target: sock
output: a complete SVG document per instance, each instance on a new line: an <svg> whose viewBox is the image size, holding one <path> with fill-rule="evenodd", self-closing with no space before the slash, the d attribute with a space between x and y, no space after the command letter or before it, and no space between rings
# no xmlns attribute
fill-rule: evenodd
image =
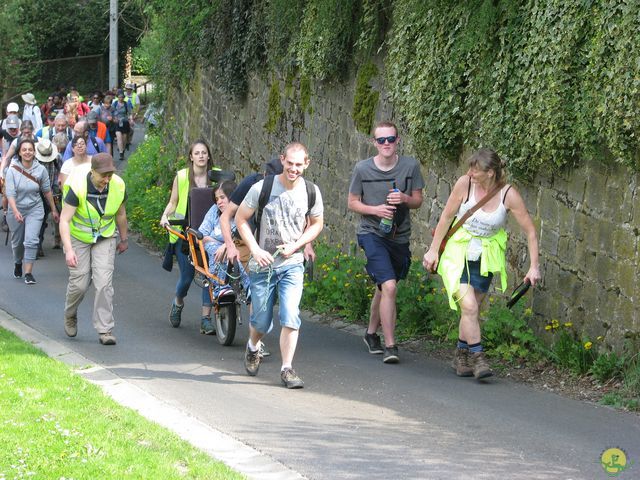
<svg viewBox="0 0 640 480"><path fill-rule="evenodd" d="M483 350L483 348L481 342L477 342L479 343L468 345L470 354L471 353L475 353L482 352Z"/></svg>
<svg viewBox="0 0 640 480"><path fill-rule="evenodd" d="M248 341L248 346L250 350L251 351L253 352L257 351L259 347L258 346L253 344L250 338Z"/></svg>
<svg viewBox="0 0 640 480"><path fill-rule="evenodd" d="M288 365L283 364L281 368L281 372L288 368L291 369L292 367L292 365L290 364L286 364Z"/></svg>
<svg viewBox="0 0 640 480"><path fill-rule="evenodd" d="M469 346L466 341L465 341L458 339L457 346L458 349L462 349L467 350L469 349Z"/></svg>

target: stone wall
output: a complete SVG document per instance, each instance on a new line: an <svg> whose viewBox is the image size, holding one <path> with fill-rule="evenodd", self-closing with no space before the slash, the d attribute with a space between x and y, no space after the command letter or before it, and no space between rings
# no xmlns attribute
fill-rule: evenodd
<svg viewBox="0 0 640 480"><path fill-rule="evenodd" d="M584 164L565 175L539 176L532 185L517 185L538 228L543 283L526 298L536 315L536 328L542 332L546 321L570 322L594 339L601 334L610 345L621 346L624 336L640 332L639 242L640 230L640 176L622 168L607 169L595 161ZM181 140L186 144L199 137L205 138L210 144L218 165L235 170L240 177L261 169L261 164L278 153L288 141L299 140L308 146L312 160L306 176L318 184L323 194L325 209L325 226L323 237L331 243L346 245L355 238L355 216L346 209L347 193L351 172L355 162L375 153L366 136L356 131L351 114L353 102L353 80L347 84L314 84L309 108L303 113L300 108L299 85L274 78L252 78L247 99L240 102L231 99L214 85L212 71L196 72L190 93L177 95L170 101L169 110L184 127ZM436 223L456 178L466 170L463 162L446 164L421 157L426 184L424 205L413 213L414 229L411 249L417 262L430 242L430 231ZM528 267L526 240L511 218L508 257L510 287L519 282ZM275 80L280 87L282 115L276 123L275 133L268 133L265 127L269 114L268 95ZM393 108L382 92L377 119L394 119ZM402 138L401 153L412 154L410 138Z"/></svg>

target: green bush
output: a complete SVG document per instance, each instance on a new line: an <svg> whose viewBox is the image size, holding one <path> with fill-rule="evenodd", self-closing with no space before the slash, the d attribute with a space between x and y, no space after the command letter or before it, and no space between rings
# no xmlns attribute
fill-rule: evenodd
<svg viewBox="0 0 640 480"><path fill-rule="evenodd" d="M530 310L523 312L521 308L515 307L513 311L502 305L495 304L490 306L484 315L484 321L482 327L482 334L483 344L489 354L507 361L526 360L534 360L539 359L543 350L542 342L534 333L527 322L531 315ZM489 297L491 301L495 297Z"/></svg>
<svg viewBox="0 0 640 480"><path fill-rule="evenodd" d="M577 375L584 375L589 371L597 356L592 347L592 342L587 340L578 338L576 334L566 329L562 329L557 335L550 351L551 357L556 364L568 369L573 373Z"/></svg>
<svg viewBox="0 0 640 480"><path fill-rule="evenodd" d="M123 175L127 188L127 211L129 223L131 228L141 234L155 246L160 249L166 244L168 237L166 232L159 224L160 217L170 197L173 179L177 170L184 167L184 158L180 158L174 145L164 145L160 136L156 134L150 134L129 158L127 168Z"/></svg>
<svg viewBox="0 0 640 480"><path fill-rule="evenodd" d="M590 372L599 382L605 382L616 378L620 378L624 370L624 363L625 359L624 356L619 356L614 352L607 352L597 356L590 368Z"/></svg>

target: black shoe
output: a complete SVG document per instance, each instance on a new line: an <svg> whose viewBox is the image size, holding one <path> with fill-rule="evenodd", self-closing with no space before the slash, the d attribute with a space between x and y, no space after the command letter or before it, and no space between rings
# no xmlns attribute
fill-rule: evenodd
<svg viewBox="0 0 640 480"><path fill-rule="evenodd" d="M298 389L304 387L304 383L292 368L285 368L281 373L281 380L286 388L291 389Z"/></svg>
<svg viewBox="0 0 640 480"><path fill-rule="evenodd" d="M260 354L259 349L254 352L250 350L249 345L247 344L245 353L244 364L246 370L249 375L253 376L257 375L259 369L261 358Z"/></svg>
<svg viewBox="0 0 640 480"><path fill-rule="evenodd" d="M30 285L36 284L36 281L34 277L31 273L26 273L24 279L25 284Z"/></svg>
<svg viewBox="0 0 640 480"><path fill-rule="evenodd" d="M21 262L20 264L16 263L14 267L14 278L21 278L23 274L22 266Z"/></svg>
<svg viewBox="0 0 640 480"><path fill-rule="evenodd" d="M121 154L120 152L120 156L119 159L122 163L125 159L125 155L123 151Z"/></svg>
<svg viewBox="0 0 640 480"><path fill-rule="evenodd" d="M363 339L368 348L369 354L383 354L383 349L381 343L380 337L376 333L370 334L366 332Z"/></svg>
<svg viewBox="0 0 640 480"><path fill-rule="evenodd" d="M394 364L399 362L398 350L397 346L393 345L394 346L385 347L384 351L383 362L385 363Z"/></svg>

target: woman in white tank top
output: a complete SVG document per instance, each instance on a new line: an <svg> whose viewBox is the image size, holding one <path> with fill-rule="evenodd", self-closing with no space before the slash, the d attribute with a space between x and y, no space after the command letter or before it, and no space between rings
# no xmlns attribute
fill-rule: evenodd
<svg viewBox="0 0 640 480"><path fill-rule="evenodd" d="M424 256L423 264L426 269L432 271L436 269L442 277L453 309L460 305L461 315L459 326L459 339L452 365L458 376L474 376L479 379L493 375L482 348L479 315L481 303L485 296L494 273L500 273L502 290L506 289L506 234L503 227L506 223L507 213L512 213L527 238L530 261L530 267L524 279L534 285L541 279L538 263L538 244L536 230L522 198L515 188L504 184L504 166L498 155L490 149L481 149L472 154L468 161L469 167L467 174L457 180L438 223L431 246ZM460 218L498 185L504 185L481 208L477 210L449 240L441 258L438 254L439 247L454 217Z"/></svg>

